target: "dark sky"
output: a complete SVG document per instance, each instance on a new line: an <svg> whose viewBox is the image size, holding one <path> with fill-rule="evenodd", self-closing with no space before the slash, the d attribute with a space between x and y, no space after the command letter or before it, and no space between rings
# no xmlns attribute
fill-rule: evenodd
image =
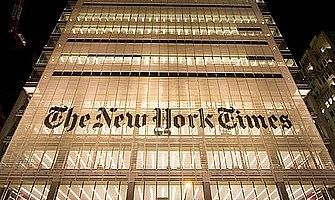
<svg viewBox="0 0 335 200"><path fill-rule="evenodd" d="M10 0L5 0L1 4L1 16L0 21L1 27L0 44L1 52L6 52L1 54L1 65L2 69L0 73L0 105L6 114L10 111L17 97L30 73L33 60L36 60L39 54L55 24L62 9L65 4L66 0L26 0L23 11L21 16L20 29L26 39L27 43L26 47L20 50L14 50L9 48L9 40L6 34L6 30L8 26L8 18L10 14ZM331 4L331 0L306 1L294 0L266 0L268 7L274 18L295 58L298 60L304 51L308 46L312 38L323 29L335 30L335 23L334 8Z"/></svg>
<svg viewBox="0 0 335 200"><path fill-rule="evenodd" d="M325 30L335 31L335 11L332 0L316 0L318 1L309 0L305 1L301 0L265 0L269 9L277 24L289 47L298 62L303 53L309 46L310 41L313 39L314 35L317 35L321 30Z"/></svg>
<svg viewBox="0 0 335 200"><path fill-rule="evenodd" d="M22 33L27 43L25 47L20 49L12 48L12 37L7 32L9 25L9 20L12 8L11 3L17 0L4 0L0 6L0 31L1 29L0 35L1 65L2 69L0 72L0 113L2 111L8 114L14 104L16 99L29 76L32 70L32 64L38 57L50 34L53 29L58 17L66 4L66 0L24 0L24 6L21 15L19 26L19 32Z"/></svg>

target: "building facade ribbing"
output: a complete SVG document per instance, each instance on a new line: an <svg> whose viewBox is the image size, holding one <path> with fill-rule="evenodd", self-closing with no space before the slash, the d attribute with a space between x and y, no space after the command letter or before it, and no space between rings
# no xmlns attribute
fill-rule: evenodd
<svg viewBox="0 0 335 200"><path fill-rule="evenodd" d="M57 39L50 37L51 51L43 53L38 62L47 64L41 71L36 72L40 78L37 85L24 87L31 97L7 150L1 161L0 178L2 199L68 199L169 200L202 199L206 200L243 199L332 199L335 184L334 165L295 84L288 67L294 63L283 55L276 39L280 34L271 21L271 15L264 15L262 2L244 0L210 1L123 1L103 0L99 1L77 0L71 9L62 15L63 24L56 27Z"/></svg>

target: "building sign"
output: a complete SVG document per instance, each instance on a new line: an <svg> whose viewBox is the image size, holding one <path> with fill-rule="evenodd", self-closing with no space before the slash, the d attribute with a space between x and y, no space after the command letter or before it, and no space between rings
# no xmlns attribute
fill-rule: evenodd
<svg viewBox="0 0 335 200"><path fill-rule="evenodd" d="M49 108L49 113L44 120L44 124L47 128L52 129L60 126L64 126L65 130L69 132L78 126L82 128L86 127L89 121L93 121L93 129L105 126L119 128L124 125L128 126L130 128L136 127L138 128L146 126L148 122L155 124L155 135L171 135L170 128L174 127L179 129L185 126L192 128L214 128L216 123L223 128L229 130L238 127L242 129L251 128L263 129L274 128L290 129L292 127L292 123L287 115L281 115L277 116L273 114L269 116L265 116L258 114L243 115L240 111L232 107L228 108L221 107L217 109L217 113L206 113L203 108L196 110L196 112L185 115L172 112L175 110L168 108L155 108L153 111L153 116L143 113L120 112L118 108L110 108L110 109L103 107L99 108L97 114L93 117L89 114L80 115L75 112L73 107L69 108L66 106L60 107L56 106Z"/></svg>

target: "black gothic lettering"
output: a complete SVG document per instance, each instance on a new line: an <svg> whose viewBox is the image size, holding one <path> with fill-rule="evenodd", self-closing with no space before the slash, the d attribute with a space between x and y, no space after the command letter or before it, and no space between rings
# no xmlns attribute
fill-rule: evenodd
<svg viewBox="0 0 335 200"><path fill-rule="evenodd" d="M268 129L268 126L265 121L265 118L263 116L259 115L258 117L254 115L251 116L251 117L248 115L244 116L247 118L248 125L250 128L254 128L255 127L259 129L260 129L260 124L259 120L261 121L262 127L266 129L267 127Z"/></svg>
<svg viewBox="0 0 335 200"><path fill-rule="evenodd" d="M99 108L99 110L100 113L96 116L96 118L99 122L95 123L93 126L93 128L97 128L96 127L100 128L104 125L100 122L102 116L105 120L109 128L111 127L111 118L108 114L106 110L106 108L103 107ZM116 112L117 110L117 108L111 108L110 111L112 112Z"/></svg>
<svg viewBox="0 0 335 200"><path fill-rule="evenodd" d="M156 115L153 117L153 120L156 124L156 128L157 128L161 127L162 123L161 110L160 108L155 108L154 110L156 111Z"/></svg>
<svg viewBox="0 0 335 200"><path fill-rule="evenodd" d="M199 116L195 114L194 115L190 114L189 116L188 114L189 123L189 127L194 128L195 128L194 122L194 118L197 118Z"/></svg>
<svg viewBox="0 0 335 200"><path fill-rule="evenodd" d="M90 115L88 114L85 115L80 118L79 126L82 128L86 127L85 121L86 122L90 120Z"/></svg>
<svg viewBox="0 0 335 200"><path fill-rule="evenodd" d="M96 122L93 126L93 128L101 128L103 125L104 124L99 121L101 120L101 113L96 116L96 120L100 122L98 122Z"/></svg>
<svg viewBox="0 0 335 200"><path fill-rule="evenodd" d="M60 107L55 106L50 108L49 113L45 119L44 121L44 125L48 128L51 129L55 128L59 126L63 123L64 120L62 115L66 110L67 112L68 106Z"/></svg>
<svg viewBox="0 0 335 200"><path fill-rule="evenodd" d="M174 125L176 128L180 128L185 125L185 117L182 115L178 115L174 117ZM180 120L180 124L178 119L178 117Z"/></svg>
<svg viewBox="0 0 335 200"><path fill-rule="evenodd" d="M166 128L164 129L170 129L171 127L171 109L167 108L166 110L165 108L166 116Z"/></svg>
<svg viewBox="0 0 335 200"><path fill-rule="evenodd" d="M234 113L235 109L231 107L231 109L223 108L222 107L218 109L218 113L220 114L218 118L219 123L223 128L232 129L236 127L237 125L237 123L233 122L234 118L233 116L229 116ZM233 125L228 125L228 123L232 124ZM225 121L223 121L223 116L224 118ZM231 119L232 121L229 120Z"/></svg>
<svg viewBox="0 0 335 200"><path fill-rule="evenodd" d="M200 122L200 126L201 128L205 128L206 127L205 122L203 108L202 108L198 110L199 112Z"/></svg>
<svg viewBox="0 0 335 200"><path fill-rule="evenodd" d="M140 123L140 115L138 114L136 114L135 119L135 125L138 129L139 128L146 125L146 121L147 115L145 114L142 115L142 126Z"/></svg>
<svg viewBox="0 0 335 200"><path fill-rule="evenodd" d="M114 122L114 126L117 128L121 127L120 122L124 120L124 115L122 114L115 116Z"/></svg>
<svg viewBox="0 0 335 200"><path fill-rule="evenodd" d="M102 116L103 116L109 128L111 127L111 118L108 114L105 108L99 108L99 112L100 110L102 112Z"/></svg>
<svg viewBox="0 0 335 200"><path fill-rule="evenodd" d="M292 123L287 115L282 115L278 117L272 114L271 116L265 117L261 115L248 115L242 116L240 111L233 108L234 107L226 108L220 107L218 110L218 121L221 127L228 129L232 129L237 127L238 124L244 130L246 127L259 129L262 128L266 129L270 127L275 129L278 128L278 121L280 121L282 129L289 129L293 126ZM86 124L91 118L90 114L80 116L74 112L74 108L60 107L55 106L50 108L49 113L44 120L44 124L47 128L52 129L60 126L64 121L64 128L68 131L72 131L76 127L78 120L80 128L84 128L88 125ZM134 120L134 116L128 112L125 114L115 115L113 125L112 122L112 117L104 107L98 109L99 113L96 117L97 122L93 124L93 128L101 128L106 123L108 127L115 126L116 128L120 128L125 117L127 118L127 126L131 128L135 127L139 128L147 125L147 115L136 114ZM170 129L173 124L176 128L180 128L186 125L186 120L184 116L180 114L172 117L172 110L169 108L164 109L165 112L163 120L161 108L155 108L155 116L152 118L156 125L155 130L155 135L162 135L164 134L171 135ZM205 115L203 108L198 109L198 114L191 114L187 115L189 128L196 128L194 119L199 117L200 124L199 128L211 127L209 128L214 128L213 118L214 114L209 114ZM116 112L119 108L110 108L110 112ZM63 117L67 110L67 114L65 118ZM246 118L247 124L244 122ZM166 126L163 128L163 124ZM101 121L104 119L105 122Z"/></svg>
<svg viewBox="0 0 335 200"><path fill-rule="evenodd" d="M275 129L276 129L279 127L274 123L278 121L278 118L272 114L269 118L268 116L268 119L270 126L271 127Z"/></svg>
<svg viewBox="0 0 335 200"><path fill-rule="evenodd" d="M100 122L98 122L93 125L93 128L101 128L103 125L104 124L99 121L101 121L101 118L102 112L106 112L106 109L101 107L101 108L98 109L99 113L96 117L96 120ZM106 121L108 124L108 121L109 115ZM109 122L110 124L110 121Z"/></svg>
<svg viewBox="0 0 335 200"><path fill-rule="evenodd" d="M70 125L70 127L71 128L67 129L68 132L73 130L75 127L77 123L78 117L78 116L75 112L72 116L73 110L75 108L70 108L68 111L68 112L64 125L65 129L66 128ZM72 122L71 125L70 123L72 117Z"/></svg>
<svg viewBox="0 0 335 200"><path fill-rule="evenodd" d="M280 120L282 123L282 128L285 129L285 128L290 129L292 126L292 122L289 120L288 115L282 115L280 116Z"/></svg>
<svg viewBox="0 0 335 200"><path fill-rule="evenodd" d="M241 117L240 115L240 111L238 110L236 110L236 114L237 114L236 118L238 119L239 125L242 129L244 129L248 126L245 126L243 119L242 115Z"/></svg>
<svg viewBox="0 0 335 200"><path fill-rule="evenodd" d="M133 126L132 122L133 116L129 113L127 111L126 115L128 119L127 127L128 126L130 128L134 127Z"/></svg>
<svg viewBox="0 0 335 200"><path fill-rule="evenodd" d="M214 128L214 124L212 123L210 119L214 116L212 114L208 114L205 119L205 121L208 125L210 128Z"/></svg>

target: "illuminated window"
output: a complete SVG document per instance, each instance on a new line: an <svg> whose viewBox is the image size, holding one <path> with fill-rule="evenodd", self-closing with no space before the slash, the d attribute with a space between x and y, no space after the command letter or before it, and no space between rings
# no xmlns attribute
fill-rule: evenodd
<svg viewBox="0 0 335 200"><path fill-rule="evenodd" d="M24 161L22 161L21 166L25 168L33 168L38 169L36 168L43 169L50 169L55 161L56 151L44 151L34 150L34 151L27 153L24 154Z"/></svg>
<svg viewBox="0 0 335 200"><path fill-rule="evenodd" d="M187 182L147 182L135 185L134 200L160 200L158 199L165 200L167 199L172 200L203 200L204 198L203 191L203 187L201 183Z"/></svg>
<svg viewBox="0 0 335 200"><path fill-rule="evenodd" d="M253 36L260 35L262 31L260 30L254 30L253 28L247 29L249 28L239 28L230 26L228 27L202 26L198 27L186 26L136 26L132 25L128 26L113 25L115 26L107 25L75 25L72 29L72 34L131 34L135 34L140 35L145 34L166 35L164 34L177 35L244 35Z"/></svg>
<svg viewBox="0 0 335 200"><path fill-rule="evenodd" d="M308 151L280 151L278 157L279 155L281 163L285 168L286 169L323 169L328 168L328 164L324 163L323 162L320 158L320 157L319 153L312 152L312 153Z"/></svg>
<svg viewBox="0 0 335 200"><path fill-rule="evenodd" d="M275 184L269 184L258 182L253 183L255 182L250 183L250 182L245 183L241 182L217 182L211 184L211 192L213 200L218 200L222 199L229 200L243 199L247 200L256 199L270 199L272 200L279 199L279 195Z"/></svg>
<svg viewBox="0 0 335 200"><path fill-rule="evenodd" d="M241 153L240 151L229 150L215 151L208 150L207 153L208 164L209 169L243 169L243 167Z"/></svg>
<svg viewBox="0 0 335 200"><path fill-rule="evenodd" d="M210 169L233 169L235 168L242 169L244 165L247 169L270 169L270 165L268 157L266 152L264 151L254 151L246 150L241 152L239 151L232 151L228 149L226 149L218 151L216 150L211 150L207 151L207 157L209 168Z"/></svg>
<svg viewBox="0 0 335 200"><path fill-rule="evenodd" d="M74 199L87 199L85 200L98 199L120 200L124 200L126 199L127 189L127 185L119 182L90 182L86 183L80 182L73 182L69 184L61 184L58 190L57 197L55 197L59 200Z"/></svg>
<svg viewBox="0 0 335 200"><path fill-rule="evenodd" d="M70 55L62 54L57 62L60 64L67 64L92 65L110 65L114 64L137 65L145 65L158 66L163 64L184 65L219 65L246 66L274 66L273 64L275 63L274 58L263 60L265 58L260 57L256 58L243 56L194 56L190 57L180 56L158 56L153 55L149 56L133 56L101 55Z"/></svg>
<svg viewBox="0 0 335 200"><path fill-rule="evenodd" d="M286 183L286 190L290 199L305 199L307 196L307 199L331 199L331 197L330 197L326 187L322 185L307 184L295 183Z"/></svg>
<svg viewBox="0 0 335 200"><path fill-rule="evenodd" d="M91 151L84 150L80 151L70 151L68 156L66 169L127 169L129 168L130 156L130 151L128 150L123 150L125 149L120 150L117 148L111 148L111 150Z"/></svg>
<svg viewBox="0 0 335 200"><path fill-rule="evenodd" d="M173 148L167 149L159 148L156 150L151 150L149 147L145 150L139 150L137 154L137 169L172 169L170 170L178 169L176 170L185 169L201 169L200 158L200 153L194 148L182 148L184 149Z"/></svg>
<svg viewBox="0 0 335 200"><path fill-rule="evenodd" d="M42 200L46 200L50 189L50 185L47 183L38 182L34 183L24 182L20 184L11 184L7 186L7 190L3 193L3 197L0 189L0 198L2 198L7 199L6 197L10 197L8 199L23 199Z"/></svg>

